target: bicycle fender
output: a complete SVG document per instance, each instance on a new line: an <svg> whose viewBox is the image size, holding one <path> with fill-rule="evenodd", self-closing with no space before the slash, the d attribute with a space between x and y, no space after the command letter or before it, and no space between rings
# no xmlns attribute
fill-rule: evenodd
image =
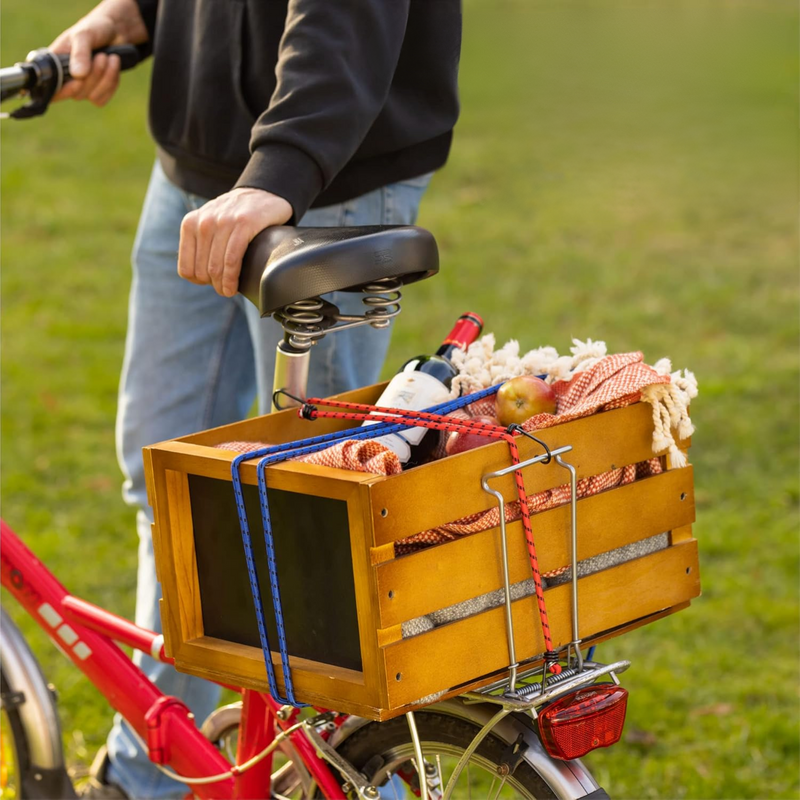
<svg viewBox="0 0 800 800"><path fill-rule="evenodd" d="M28 747L29 769L22 777L30 797L52 797L75 798L76 794L68 777L64 765L60 723L53 693L48 685L35 657L23 636L4 609L0 608L0 668L12 693L20 693L23 698L17 709Z"/></svg>

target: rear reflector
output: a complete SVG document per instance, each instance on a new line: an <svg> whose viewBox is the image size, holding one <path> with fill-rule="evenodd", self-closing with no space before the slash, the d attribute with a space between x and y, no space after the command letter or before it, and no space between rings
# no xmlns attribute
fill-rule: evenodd
<svg viewBox="0 0 800 800"><path fill-rule="evenodd" d="M539 714L539 726L543 744L551 757L562 760L569 760L578 758L595 749L612 745L620 739L625 719L628 693L624 688L606 682L577 690L559 699Z"/></svg>

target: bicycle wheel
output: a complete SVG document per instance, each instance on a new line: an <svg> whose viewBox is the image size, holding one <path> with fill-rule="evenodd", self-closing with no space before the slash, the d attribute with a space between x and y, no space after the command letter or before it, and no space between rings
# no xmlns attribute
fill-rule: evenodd
<svg viewBox="0 0 800 800"><path fill-rule="evenodd" d="M29 754L27 742L16 704L17 698L11 691L4 674L0 673L0 692L2 696L2 706L0 710L0 799L5 800L18 800L23 797L22 788L22 776L29 767Z"/></svg>
<svg viewBox="0 0 800 800"><path fill-rule="evenodd" d="M59 718L52 690L45 680L37 661L21 633L8 616L4 608L0 608L0 687L2 695L2 722L0 754L0 768L3 787L2 798L24 798L28 800L48 800L52 798L76 798L74 790L64 767Z"/></svg>
<svg viewBox="0 0 800 800"><path fill-rule="evenodd" d="M305 800L313 795L315 785L311 776L295 749L288 740L284 740L273 754L271 781L271 789L273 796L289 798L291 800ZM236 763L239 729L243 704L239 701L217 709L202 726L201 731L232 763ZM276 734L280 730L276 726Z"/></svg>
<svg viewBox="0 0 800 800"><path fill-rule="evenodd" d="M382 798L410 799L413 789L418 789L418 776L413 762L414 752L406 719L402 717L382 723L371 723L356 731L339 746L338 752L380 789ZM503 798L533 798L540 800L555 798L555 794L537 772L523 759L516 761L508 744L490 733L477 748L457 782L453 797L480 800L499 800ZM437 712L420 711L415 716L430 784L438 784L428 792L432 798L440 797L460 757L473 740L480 728L465 720Z"/></svg>

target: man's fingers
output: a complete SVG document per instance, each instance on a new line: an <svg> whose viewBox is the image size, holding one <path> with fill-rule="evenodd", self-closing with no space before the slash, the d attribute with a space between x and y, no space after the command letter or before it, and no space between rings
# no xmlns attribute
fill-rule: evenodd
<svg viewBox="0 0 800 800"><path fill-rule="evenodd" d="M227 297L232 297L238 291L238 287L243 258L248 246L253 238L246 226L238 225L233 231L228 241L223 260L224 270L221 286L221 292L218 288L219 293Z"/></svg>
<svg viewBox="0 0 800 800"><path fill-rule="evenodd" d="M69 70L72 77L76 79L81 79L87 77L92 70L93 64L93 60L91 56L93 36L88 30L77 30L72 33L71 40Z"/></svg>
<svg viewBox="0 0 800 800"><path fill-rule="evenodd" d="M49 49L55 53L70 53L72 45L72 36L70 31L65 31L50 44ZM51 102L55 102L72 97L77 91L79 87L75 84L81 82L73 80L65 84L58 93L54 95Z"/></svg>
<svg viewBox="0 0 800 800"><path fill-rule="evenodd" d="M197 212L192 212L184 217L181 227L180 234L180 240L178 258L178 272L181 277L192 282L196 282L194 269L195 261Z"/></svg>
<svg viewBox="0 0 800 800"><path fill-rule="evenodd" d="M61 90L54 96L51 102L55 102L73 98L81 89L83 84L83 80L71 80L63 86Z"/></svg>
<svg viewBox="0 0 800 800"><path fill-rule="evenodd" d="M72 33L71 29L68 30L61 33L49 46L50 50L56 53L69 53L71 49Z"/></svg>
<svg viewBox="0 0 800 800"><path fill-rule="evenodd" d="M222 296L231 297L237 293L243 257L250 242L258 232L270 225L284 224L292 215L292 208L285 199L259 189L239 188L227 193L209 202L200 209L187 215L182 223L178 265L179 276L198 284L213 284L214 289Z"/></svg>
<svg viewBox="0 0 800 800"><path fill-rule="evenodd" d="M95 87L88 95L88 99L97 106L103 106L110 100L117 88L119 83L120 69L121 62L119 56L113 55L108 58L106 69Z"/></svg>
<svg viewBox="0 0 800 800"><path fill-rule="evenodd" d="M86 99L101 81L105 73L108 62L108 58L106 54L100 53L92 59L91 69L87 77L81 81L81 87L73 97L77 100Z"/></svg>
<svg viewBox="0 0 800 800"><path fill-rule="evenodd" d="M211 283L208 271L208 261L210 249L214 236L216 221L214 215L200 211L196 229L195 243L194 276L197 283L206 284Z"/></svg>
<svg viewBox="0 0 800 800"><path fill-rule="evenodd" d="M216 292L222 294L224 267L224 259L230 236L233 230L233 223L222 217L218 222L214 232L213 240L209 249L207 271L211 282Z"/></svg>

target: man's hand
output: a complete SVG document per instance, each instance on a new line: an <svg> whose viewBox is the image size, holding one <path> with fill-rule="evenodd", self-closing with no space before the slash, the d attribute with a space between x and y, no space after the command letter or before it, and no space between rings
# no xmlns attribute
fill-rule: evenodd
<svg viewBox="0 0 800 800"><path fill-rule="evenodd" d="M195 284L212 284L218 294L228 297L236 295L243 256L252 239L265 228L286 223L293 214L292 206L283 198L260 189L238 188L220 196L184 217L181 229L178 259L178 274Z"/></svg>
<svg viewBox="0 0 800 800"><path fill-rule="evenodd" d="M114 44L141 44L148 40L148 33L135 0L104 0L74 25L62 33L49 47L55 53L70 53L69 71L72 78L54 97L54 101L70 98L78 100L86 99L98 106L104 106L111 98L119 85L120 61L118 56L96 55L93 59L91 53L95 49Z"/></svg>

